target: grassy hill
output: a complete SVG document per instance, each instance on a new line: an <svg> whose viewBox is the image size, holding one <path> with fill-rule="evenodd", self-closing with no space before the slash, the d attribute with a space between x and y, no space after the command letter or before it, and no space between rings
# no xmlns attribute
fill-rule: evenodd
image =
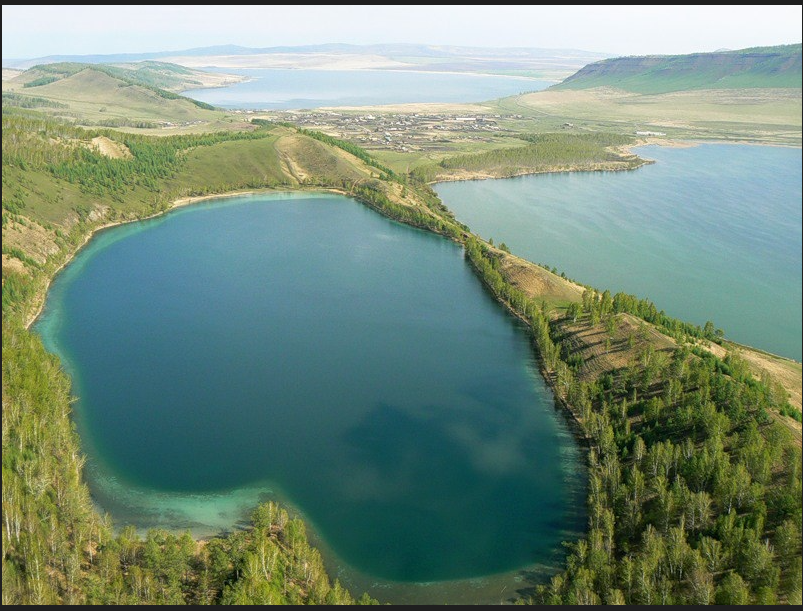
<svg viewBox="0 0 803 611"><path fill-rule="evenodd" d="M213 75L163 62L144 62L122 66L75 63L59 63L35 66L16 76L3 82L3 108L37 108L51 115L82 124L112 127L160 127L182 125L210 125L223 120L226 115L207 104L180 95L176 92L195 87L226 83L238 78L227 75Z"/></svg>
<svg viewBox="0 0 803 611"><path fill-rule="evenodd" d="M175 93L196 87L208 87L209 79L217 80L221 75L201 71L165 62L145 61L134 63L112 64L101 64L78 62L62 62L36 65L25 71L17 78L24 87L34 87L63 79L88 69L103 73L127 83ZM222 75L229 80L237 80L241 78L234 75ZM201 103L197 103L202 107L207 105Z"/></svg>
<svg viewBox="0 0 803 611"><path fill-rule="evenodd" d="M586 89L598 87L610 87L636 93L652 94L701 89L792 88L801 88L801 44L770 47L753 48L736 51L667 56L623 57L603 60L586 66L552 89Z"/></svg>

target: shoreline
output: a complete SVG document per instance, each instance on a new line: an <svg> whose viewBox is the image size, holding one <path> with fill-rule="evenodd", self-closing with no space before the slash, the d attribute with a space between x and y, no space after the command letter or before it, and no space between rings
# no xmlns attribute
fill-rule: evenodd
<svg viewBox="0 0 803 611"><path fill-rule="evenodd" d="M478 180L501 180L520 177L547 174L580 173L605 172L622 172L635 170L647 165L655 164L654 160L644 158L640 158L642 162L632 167L617 167L607 166L604 162L600 164L600 167L574 168L562 168L556 169L521 171L505 176L495 176L478 171L466 171L465 175L456 175L443 176L426 183L429 186L441 183L456 182ZM613 163L625 163L623 162L610 162Z"/></svg>
<svg viewBox="0 0 803 611"><path fill-rule="evenodd" d="M202 85L193 86L176 93L185 97L192 97L186 94L189 92L200 90L215 89L227 88L257 80L251 77L243 76L243 78L235 82L216 85ZM241 75L232 75L236 77Z"/></svg>
<svg viewBox="0 0 803 611"><path fill-rule="evenodd" d="M255 195L260 193L306 191L327 192L350 196L349 192L332 187L312 187L298 186L278 189L270 187L255 189L229 191L220 193L195 196L183 196L171 201L168 208L140 218L135 218L105 222L91 229L84 237L80 244L76 246L54 270L41 289L41 296L37 290L36 299L40 301L33 312L26 317L23 324L24 328L30 331L31 327L41 315L44 310L47 294L55 278L98 233L122 225L159 218L177 209L208 200L229 198L248 195Z"/></svg>
<svg viewBox="0 0 803 611"><path fill-rule="evenodd" d="M637 140L636 144L628 145L622 150L628 150L642 146L649 146L653 145L670 148L692 148L704 145L727 145L750 146L758 146L791 149L799 149L803 148L799 145L786 144L740 140L729 141L723 140L709 140L677 138L644 137Z"/></svg>
<svg viewBox="0 0 803 611"><path fill-rule="evenodd" d="M796 146L780 144L761 143L744 141L735 141L731 142L677 139L665 139L653 137L637 138L634 143L615 148L617 152L638 157L642 162L631 167L617 167L613 164L625 162L602 162L596 167L586 167L549 169L543 170L525 170L502 176L497 176L481 171L466 171L462 174L443 175L425 184L432 186L441 183L480 180L498 180L543 174L551 174L583 172L615 172L632 171L647 165L655 164L656 160L640 156L634 149L645 146L656 146L680 149L693 148L704 145L730 145L763 146L779 148L802 148Z"/></svg>
<svg viewBox="0 0 803 611"><path fill-rule="evenodd" d="M254 67L228 66L218 66L210 64L203 68L212 68L216 70L235 70L248 71L275 70L296 71L300 72L309 71L344 72L400 72L420 74L432 74L461 75L503 78L530 81L548 82L555 84L563 82L559 79L549 78L539 78L528 76L471 71L443 70L420 70L413 67L357 68L325 67L296 67L276 66ZM232 86L240 83L233 83L229 85L216 86L216 88ZM192 69L202 70L202 68L193 67Z"/></svg>
<svg viewBox="0 0 803 611"><path fill-rule="evenodd" d="M40 302L31 314L27 316L23 324L25 329L29 330L43 312L46 301L47 294L53 282L57 276L93 238L97 234L103 231L117 226L160 217L176 209L206 200L233 197L252 194L262 191L268 192L272 189L257 189L259 190L236 191L219 194L198 196L185 196L172 201L167 209L155 213L144 217L105 222L91 229L84 237L80 244L76 245L72 251L67 253L66 257L54 270L50 275L41 291L41 296L37 290L36 299Z"/></svg>

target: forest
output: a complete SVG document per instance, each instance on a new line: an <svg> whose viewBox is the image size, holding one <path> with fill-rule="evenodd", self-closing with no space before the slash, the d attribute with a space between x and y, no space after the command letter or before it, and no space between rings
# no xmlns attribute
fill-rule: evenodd
<svg viewBox="0 0 803 611"><path fill-rule="evenodd" d="M569 171L576 168L593 169L596 163L600 169L635 169L646 162L635 155L623 156L611 149L634 144L634 138L625 135L599 132L577 133L568 131L560 133L518 134L514 138L528 142L523 146L506 147L482 152L449 156L438 163L422 165L411 170L412 177L423 182L430 182L443 175L448 176L455 171L478 172L499 177L515 176L520 174L553 171Z"/></svg>
<svg viewBox="0 0 803 611"><path fill-rule="evenodd" d="M618 309L609 295L587 289L581 306L556 319L505 280L491 248L475 239L468 239L465 249L474 267L497 297L529 322L546 377L550 380L558 400L572 413L589 447L588 537L569 544L565 571L535 589L529 599L537 604L801 604L801 452L788 431L771 416L787 408L787 398L770 384L755 380L735 357L726 362L683 344L669 353L656 351L648 343L631 367L595 379L581 380L577 374L580 365L565 348L564 338L574 325L616 324L616 319L630 302L632 313L644 317L644 310L631 300L620 299Z"/></svg>

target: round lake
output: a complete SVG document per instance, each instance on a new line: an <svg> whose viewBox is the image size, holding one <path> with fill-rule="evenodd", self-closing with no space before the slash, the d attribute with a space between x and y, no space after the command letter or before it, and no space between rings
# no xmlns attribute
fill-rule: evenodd
<svg viewBox="0 0 803 611"><path fill-rule="evenodd" d="M337 195L277 193L219 200L177 210L163 217L102 231L55 280L36 328L72 375L77 402L74 415L88 460L87 475L93 497L119 526L191 528L197 536L234 528L260 499L277 498L302 513L325 552L328 565L347 583L368 584L379 598L388 584L467 580L556 563L562 556L561 542L583 532L585 487L582 455L540 377L526 330L491 298L463 258L462 248L446 239L389 221L352 200Z"/></svg>

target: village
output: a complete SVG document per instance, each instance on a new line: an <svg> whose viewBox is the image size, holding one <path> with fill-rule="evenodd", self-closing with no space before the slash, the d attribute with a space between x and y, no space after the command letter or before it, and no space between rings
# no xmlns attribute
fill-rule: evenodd
<svg viewBox="0 0 803 611"><path fill-rule="evenodd" d="M236 112L278 122L289 122L304 128L317 130L359 145L369 150L380 150L401 152L423 152L454 151L456 143L487 143L498 142L501 138L513 136L518 131L510 127L511 122L524 119L523 115L422 113L388 113L378 114L323 110L273 111L267 113L263 111L241 110Z"/></svg>

